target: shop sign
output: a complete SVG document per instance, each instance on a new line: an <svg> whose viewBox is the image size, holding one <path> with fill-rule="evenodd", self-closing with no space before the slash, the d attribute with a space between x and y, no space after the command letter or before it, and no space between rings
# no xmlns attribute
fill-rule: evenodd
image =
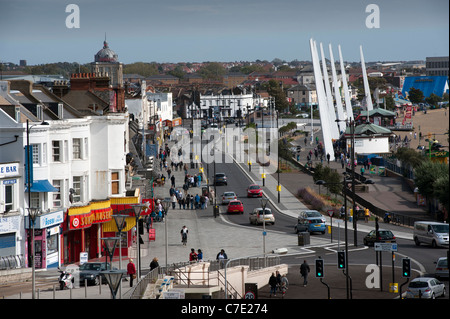
<svg viewBox="0 0 450 319"><path fill-rule="evenodd" d="M85 214L71 215L70 218L70 229L78 229L91 227L90 226L95 223L101 223L106 222L111 220L113 213L112 209L109 207L104 209L93 210Z"/></svg>
<svg viewBox="0 0 450 319"><path fill-rule="evenodd" d="M0 178L15 176L19 176L19 163L7 163L3 164L0 164Z"/></svg>

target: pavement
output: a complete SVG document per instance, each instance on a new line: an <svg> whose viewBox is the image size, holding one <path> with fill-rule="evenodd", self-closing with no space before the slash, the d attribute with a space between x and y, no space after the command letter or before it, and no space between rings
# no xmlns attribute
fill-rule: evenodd
<svg viewBox="0 0 450 319"><path fill-rule="evenodd" d="M261 229L232 224L220 215L214 218L211 204L204 210L179 209L178 204L175 209L168 210L167 223L154 222L153 227L156 231L156 239L149 242L147 232L142 236L145 244L141 244L141 269L148 269L152 258L157 257L161 266L188 261L191 248L203 250L203 260L215 260L218 252L223 248L230 258L262 256ZM299 246L297 234L267 230L266 253L282 248L288 248L288 256L297 256L298 262L289 265L288 278L291 284L284 299L327 299L327 287L314 277L313 272L315 257L310 247L318 247L329 253L335 248L329 248L330 240L320 236L310 236L310 246ZM278 183L275 175L266 175L264 192L276 209L281 213L296 218L300 210L308 207L295 196L297 189L303 185L313 186L312 177L303 173L281 173L281 200L278 204L276 187ZM39 299L110 299L111 295L107 286L93 286L62 291L46 288L39 293ZM369 289L363 285L367 276L364 271L365 265L350 265L350 275L353 279L354 296L363 299L395 299L395 294L389 292L388 286L384 285L384 291ZM387 192L399 194L407 202L414 198L401 184L393 182L394 178L380 178L376 185L370 185L369 193L376 201L379 195L382 199L386 194L377 194L385 188ZM327 276L323 281L333 288L331 298L338 299L347 299L346 283L344 274L339 275L336 265L327 268ZM298 266L307 258L311 268L309 284L305 288L298 272ZM261 174L255 165L250 173L245 165L236 163L250 180L259 184ZM163 186L153 188L156 199L169 197L170 180ZM411 230L400 226L388 225L394 228L396 237L412 239ZM36 277L57 283L57 272L52 270L38 272ZM358 221L358 230L365 232L374 229L374 222ZM182 246L180 232L183 225L189 229L187 245ZM7 296L3 295L4 299L31 299L31 292ZM129 282L123 280L121 294L126 297L130 291ZM173 171L177 183L184 180L184 170ZM259 289L259 298L268 298L268 285ZM201 188L195 187L188 190L188 194L200 194ZM137 179L133 182L138 186L146 181ZM197 174L199 169L189 169L189 174ZM388 204L394 199L385 197L383 202ZM113 266L119 266L118 258L114 258ZM128 258L123 257L122 265L124 269ZM352 223L348 223L348 228L352 231ZM335 167L340 165L329 163ZM166 259L166 246L168 253ZM103 261L104 257L98 259Z"/></svg>

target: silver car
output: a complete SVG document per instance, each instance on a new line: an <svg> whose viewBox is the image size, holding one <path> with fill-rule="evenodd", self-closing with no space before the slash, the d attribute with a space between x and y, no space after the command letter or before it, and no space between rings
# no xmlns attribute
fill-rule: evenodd
<svg viewBox="0 0 450 319"><path fill-rule="evenodd" d="M249 222L256 225L265 223L274 225L275 221L275 217L274 217L270 208L265 208L264 213L262 208L255 208L249 215Z"/></svg>
<svg viewBox="0 0 450 319"><path fill-rule="evenodd" d="M436 264L435 271L435 276L438 278L449 278L449 274L448 261L447 257L440 257L437 262L434 263Z"/></svg>
<svg viewBox="0 0 450 319"><path fill-rule="evenodd" d="M406 298L415 298L430 299L434 299L440 296L445 297L446 292L445 285L436 278L426 277L419 277L414 279L410 282L408 287L406 291Z"/></svg>
<svg viewBox="0 0 450 319"><path fill-rule="evenodd" d="M224 205L228 205L231 200L235 200L237 199L237 195L233 192L229 191L228 192L224 192L222 196L222 204Z"/></svg>

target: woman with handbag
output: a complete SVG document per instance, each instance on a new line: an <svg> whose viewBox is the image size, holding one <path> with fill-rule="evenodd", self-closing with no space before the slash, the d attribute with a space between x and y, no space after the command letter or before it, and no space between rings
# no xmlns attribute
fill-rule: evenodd
<svg viewBox="0 0 450 319"><path fill-rule="evenodd" d="M133 259L130 258L127 267L127 275L130 275L130 287L133 287L133 279L137 278L136 277L136 270L134 262L133 264Z"/></svg>

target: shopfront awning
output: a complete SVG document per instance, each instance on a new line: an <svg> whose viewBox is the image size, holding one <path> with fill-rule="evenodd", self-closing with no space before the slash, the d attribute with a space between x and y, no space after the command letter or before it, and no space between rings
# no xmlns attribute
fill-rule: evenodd
<svg viewBox="0 0 450 319"><path fill-rule="evenodd" d="M59 190L58 189L52 186L48 180L35 180L32 182L31 191L32 192L56 192ZM25 192L28 192L28 186L25 190Z"/></svg>

